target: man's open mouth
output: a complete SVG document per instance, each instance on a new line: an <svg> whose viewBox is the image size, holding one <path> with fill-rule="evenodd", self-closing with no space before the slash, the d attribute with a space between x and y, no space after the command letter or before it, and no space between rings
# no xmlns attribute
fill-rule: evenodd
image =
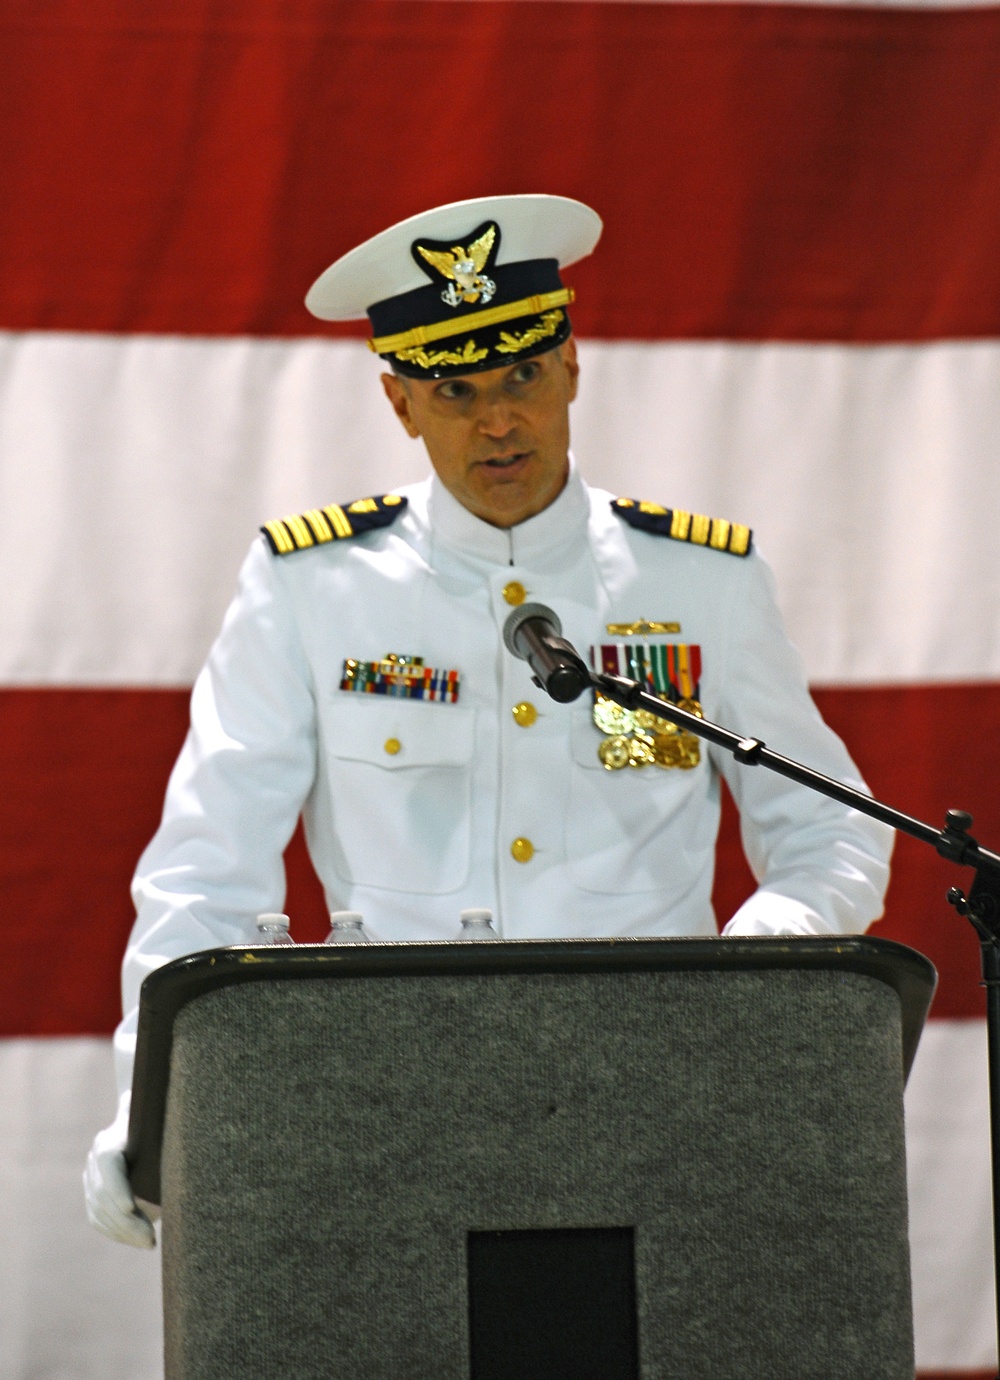
<svg viewBox="0 0 1000 1380"><path fill-rule="evenodd" d="M498 456L492 457L482 462L485 465L494 469L507 469L529 458L531 452L518 452L508 456Z"/></svg>

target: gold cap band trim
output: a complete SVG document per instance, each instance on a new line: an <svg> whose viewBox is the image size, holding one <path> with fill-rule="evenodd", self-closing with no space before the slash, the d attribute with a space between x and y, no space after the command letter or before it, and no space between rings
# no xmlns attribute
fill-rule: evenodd
<svg viewBox="0 0 1000 1380"><path fill-rule="evenodd" d="M572 303L576 295L572 288L563 288L553 292L536 295L448 320L433 323L393 335L369 339L368 346L375 354L387 354L422 345L532 314L540 314L545 311Z"/></svg>

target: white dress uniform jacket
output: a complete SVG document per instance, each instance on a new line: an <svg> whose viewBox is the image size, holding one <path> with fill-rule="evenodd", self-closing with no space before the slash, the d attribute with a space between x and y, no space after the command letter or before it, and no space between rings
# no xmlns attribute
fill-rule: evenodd
<svg viewBox="0 0 1000 1380"><path fill-rule="evenodd" d="M760 885L737 918L796 919L817 932L861 932L881 911L892 831L759 768L743 767L704 742L697 768L605 769L589 694L568 707L551 702L531 683L529 666L505 652L501 630L511 608L502 591L513 580L560 616L565 636L583 652L610 640L605 624L645 619L680 622L681 634L643 639L700 645L704 715L855 786L863 783L839 739L822 723L807 690L800 660L782 632L769 570L757 554L743 558L632 529L613 513L609 493L587 487L573 469L563 494L544 512L508 531L492 527L466 511L435 478L400 491L410 501L392 526L278 558L257 540L240 574L239 590L193 693L191 731L170 780L162 825L140 861L133 892L138 914L123 970L126 1017L115 1039L121 1085L129 1086L139 984L152 969L180 955L221 945L256 941L255 915L283 908L283 851L303 811L310 852L331 909L358 909L375 938L390 941L454 939L464 907L490 907L502 938L715 935L711 893L722 774L740 807L744 847ZM458 703L396 699L339 689L345 658L376 661L391 653L421 656L427 665L461 673ZM535 723L519 726L511 709L524 700L537 707ZM510 852L513 839L529 839L534 856L521 863Z"/></svg>

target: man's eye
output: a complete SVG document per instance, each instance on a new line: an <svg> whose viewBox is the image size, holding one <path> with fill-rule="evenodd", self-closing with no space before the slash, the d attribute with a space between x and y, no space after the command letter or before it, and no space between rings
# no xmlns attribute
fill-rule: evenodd
<svg viewBox="0 0 1000 1380"><path fill-rule="evenodd" d="M446 400L463 400L469 397L472 390L468 385L458 381L445 381L437 390L438 395Z"/></svg>
<svg viewBox="0 0 1000 1380"><path fill-rule="evenodd" d="M520 384L532 382L538 375L540 371L540 367L536 361L528 361L517 367L512 376L513 381Z"/></svg>

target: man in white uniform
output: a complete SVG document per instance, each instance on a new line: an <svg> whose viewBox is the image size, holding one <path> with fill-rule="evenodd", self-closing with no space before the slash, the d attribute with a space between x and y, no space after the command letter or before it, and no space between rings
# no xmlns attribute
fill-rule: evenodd
<svg viewBox="0 0 1000 1380"><path fill-rule="evenodd" d="M139 984L152 969L187 952L256 940L255 916L283 906L283 852L300 814L330 909L359 910L377 940L455 939L462 908L489 907L501 938L716 935L710 897L722 775L740 807L744 845L760 887L725 926L724 934L758 935L861 932L882 912L891 831L762 769L750 769L669 724L586 696L568 707L551 702L532 684L529 666L505 652L501 631L511 609L530 599L552 607L567 637L600 668L641 678L657 693L851 784L862 784L842 744L820 720L775 607L771 576L742 526L588 488L569 457L569 409L579 370L559 267L590 253L601 231L595 212L565 198L511 197L447 205L391 228L331 266L306 301L324 319L371 316L374 348L392 366L382 385L404 428L426 445L434 476L400 491L268 522L242 568L238 593L193 694L191 731L170 781L162 825L140 862L133 889L138 915L124 964L125 1017L114 1039L122 1099L115 1123L96 1138L85 1175L89 1216L101 1231L132 1244L153 1245L153 1228L132 1201L123 1161Z"/></svg>

